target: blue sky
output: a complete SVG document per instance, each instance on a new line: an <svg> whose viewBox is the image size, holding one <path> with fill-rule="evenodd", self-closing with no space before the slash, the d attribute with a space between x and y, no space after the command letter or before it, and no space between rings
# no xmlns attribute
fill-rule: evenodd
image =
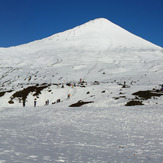
<svg viewBox="0 0 163 163"><path fill-rule="evenodd" d="M14 46L45 38L52 35L56 33L62 32L69 29L87 22L96 18L106 18L114 23L131 32L159 46L163 47L163 0L0 0L0 47L7 47Z"/></svg>

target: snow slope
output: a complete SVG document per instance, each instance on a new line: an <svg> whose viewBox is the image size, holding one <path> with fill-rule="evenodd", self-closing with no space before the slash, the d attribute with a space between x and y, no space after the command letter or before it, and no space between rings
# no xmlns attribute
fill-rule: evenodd
<svg viewBox="0 0 163 163"><path fill-rule="evenodd" d="M11 96L17 91L32 85L46 83L62 83L73 82L77 83L81 79L87 82L87 88L91 90L96 89L95 92L99 94L98 91L108 90L115 87L116 91L114 92L119 92L120 88L118 85L125 82L130 85L130 83L135 83L132 89L138 89L137 91L149 86L151 89L157 87L162 83L163 73L163 67L162 60L163 52L162 48L155 45L143 39L132 34L104 18L100 18L86 23L77 27L41 40L36 41L23 45L7 48L0 48L0 55L1 59L0 64L0 78L1 92L6 91L13 91L5 93L5 95L0 98L1 106L12 106L8 104L8 102ZM54 93L45 93L40 95L39 98L43 100L39 102L42 106L47 95L52 99L60 98L65 99L70 91L76 96L75 100L79 100L80 95L83 91L83 98L86 99L85 92L81 89L72 90L67 87L65 91L52 87ZM92 84L95 80L105 84L102 86L94 88ZM102 100L108 101L107 94L104 99L98 98L98 106L103 104L103 102L99 103ZM29 96L28 99L28 104L33 105L33 98ZM19 105L16 100L14 105Z"/></svg>
<svg viewBox="0 0 163 163"><path fill-rule="evenodd" d="M127 162L138 163L136 162L161 163L163 158L163 116L162 112L163 100L163 94L160 90L160 84L163 84L163 63L162 59L163 55L163 49L141 38L134 35L105 19L101 18L89 22L61 33L56 34L50 37L19 46L7 48L0 48L0 152L0 163L16 163L20 162L33 163L48 162L59 163L63 162L67 163L92 162L90 163ZM87 102L94 102L80 107L68 107L76 103L80 100ZM129 102L134 101L144 104L140 106L124 106ZM139 95L145 94L144 98L138 95L132 94L139 91L145 91ZM47 99L51 102L49 106L44 106ZM34 99L37 99L37 107L33 107ZM62 102L53 104L58 98ZM72 94L69 100L67 97L68 94ZM24 99L26 107L22 107ZM69 83L73 84L73 86L65 85ZM78 83L82 79L83 83Z"/></svg>

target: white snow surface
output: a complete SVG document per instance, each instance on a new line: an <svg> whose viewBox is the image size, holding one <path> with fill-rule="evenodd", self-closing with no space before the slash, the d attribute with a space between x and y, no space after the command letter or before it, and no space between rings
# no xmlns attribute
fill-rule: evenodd
<svg viewBox="0 0 163 163"><path fill-rule="evenodd" d="M1 92L6 91L13 91L11 92L6 92L4 96L0 98L0 107L11 106L8 102L13 93L17 91L32 85L46 83L58 84L61 83L73 82L78 83L81 78L88 83L88 89L96 91L100 91L105 89L111 92L109 89L115 88L113 96L115 97L120 88L117 83L122 84L126 81L126 84L135 83L127 92L137 88L137 91L149 86L150 90L162 84L163 74L163 49L147 41L128 32L104 18L99 18L64 32L56 34L50 37L23 45L7 48L0 48L0 78ZM73 94L80 94L74 99L79 100L78 97L86 99L83 89L70 90L66 88L65 92L52 86L53 92L49 93L45 92L39 96L40 100L45 98L45 95L52 99L67 97L68 91L73 92ZM105 84L100 88L98 87L93 88L92 84L95 80ZM27 100L27 104L33 107L33 100L31 103L31 96L28 96ZM108 100L107 96L97 101L100 102L98 106L103 105L102 100ZM13 106L19 105L16 100Z"/></svg>
<svg viewBox="0 0 163 163"><path fill-rule="evenodd" d="M41 107L10 108L0 111L0 163L10 163L27 162L31 163L50 162L57 163L61 162L70 163L76 163L80 162L85 163L91 162L100 163L125 162L134 163L140 162L157 163L161 163L163 158L163 123L162 104L161 106L117 107L100 108L94 107L67 108L51 106Z"/></svg>
<svg viewBox="0 0 163 163"><path fill-rule="evenodd" d="M163 158L163 116L162 112L163 100L163 96L149 98L145 100L140 99L144 105L138 106L125 106L126 103L136 98L133 94L134 92L150 90L160 90L160 84L163 84L163 49L125 30L106 19L105 18L96 19L74 28L61 33L56 34L47 38L18 46L6 48L0 48L0 151L0 163L37 162L64 162L68 163L75 162L97 162L101 163L116 162L147 162L151 163L156 162L161 163ZM26 103L26 107L22 107L22 101L18 98L12 98L15 93L31 86L36 86L36 84L40 86L46 85L39 95L35 96L35 92L31 92L27 94ZM80 100L87 102L94 102L80 107L71 108L70 105ZM74 83L78 86L67 86L66 83ZM50 101L50 106L44 106L47 99ZM37 107L33 107L34 101L37 97ZM51 105L60 98L62 102ZM85 82L83 85L79 84L80 79ZM66 98L68 94L71 94L70 100ZM99 85L95 84L94 81L98 81ZM12 100L14 104L8 104ZM64 88L60 87L64 84ZM125 82L126 87L123 86Z"/></svg>

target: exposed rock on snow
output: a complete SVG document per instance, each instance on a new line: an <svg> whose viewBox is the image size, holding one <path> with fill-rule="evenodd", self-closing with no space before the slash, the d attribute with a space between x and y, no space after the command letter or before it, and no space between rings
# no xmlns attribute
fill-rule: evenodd
<svg viewBox="0 0 163 163"><path fill-rule="evenodd" d="M81 100L78 101L78 102L71 105L68 107L79 107L86 104L93 103L93 101L89 101L85 102Z"/></svg>
<svg viewBox="0 0 163 163"><path fill-rule="evenodd" d="M132 94L135 95L141 98L142 99L146 100L151 98L154 97L152 98L157 97L159 97L163 95L163 91L159 90L149 90L145 91L139 91Z"/></svg>
<svg viewBox="0 0 163 163"><path fill-rule="evenodd" d="M126 106L130 106L143 105L142 101L137 101L139 100L135 101L137 100L132 100L128 102L124 105Z"/></svg>

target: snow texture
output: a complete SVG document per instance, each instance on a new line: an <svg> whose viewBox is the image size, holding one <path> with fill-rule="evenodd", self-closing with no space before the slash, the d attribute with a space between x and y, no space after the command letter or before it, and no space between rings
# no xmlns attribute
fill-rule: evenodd
<svg viewBox="0 0 163 163"><path fill-rule="evenodd" d="M138 106L140 107L119 107L97 108L86 107L78 108L61 108L46 106L48 107L40 107L32 108L34 107L18 108L8 108L0 112L0 162L6 163L15 162L31 162L29 163L38 162L97 162L101 163L116 162L146 162L150 163L157 162L161 163L163 158L163 121L162 106L151 107Z"/></svg>
<svg viewBox="0 0 163 163"><path fill-rule="evenodd" d="M68 163L75 162L97 162L101 163L116 162L136 162L161 163L163 158L163 116L162 112L163 100L163 94L161 87L163 76L163 49L160 47L132 34L104 18L96 19L74 28L47 38L19 46L6 48L0 48L0 152L0 163L37 162L64 162ZM139 106L125 106L127 102L135 101L144 104ZM133 95L136 93L146 93L153 94L148 98L144 98L140 95ZM80 107L69 107L70 105L79 103L79 101L87 104ZM49 106L44 104L49 99ZM38 100L34 108L34 100ZM23 99L25 102L26 107L23 107ZM68 94L72 95L67 98ZM59 103L56 102L60 99Z"/></svg>

